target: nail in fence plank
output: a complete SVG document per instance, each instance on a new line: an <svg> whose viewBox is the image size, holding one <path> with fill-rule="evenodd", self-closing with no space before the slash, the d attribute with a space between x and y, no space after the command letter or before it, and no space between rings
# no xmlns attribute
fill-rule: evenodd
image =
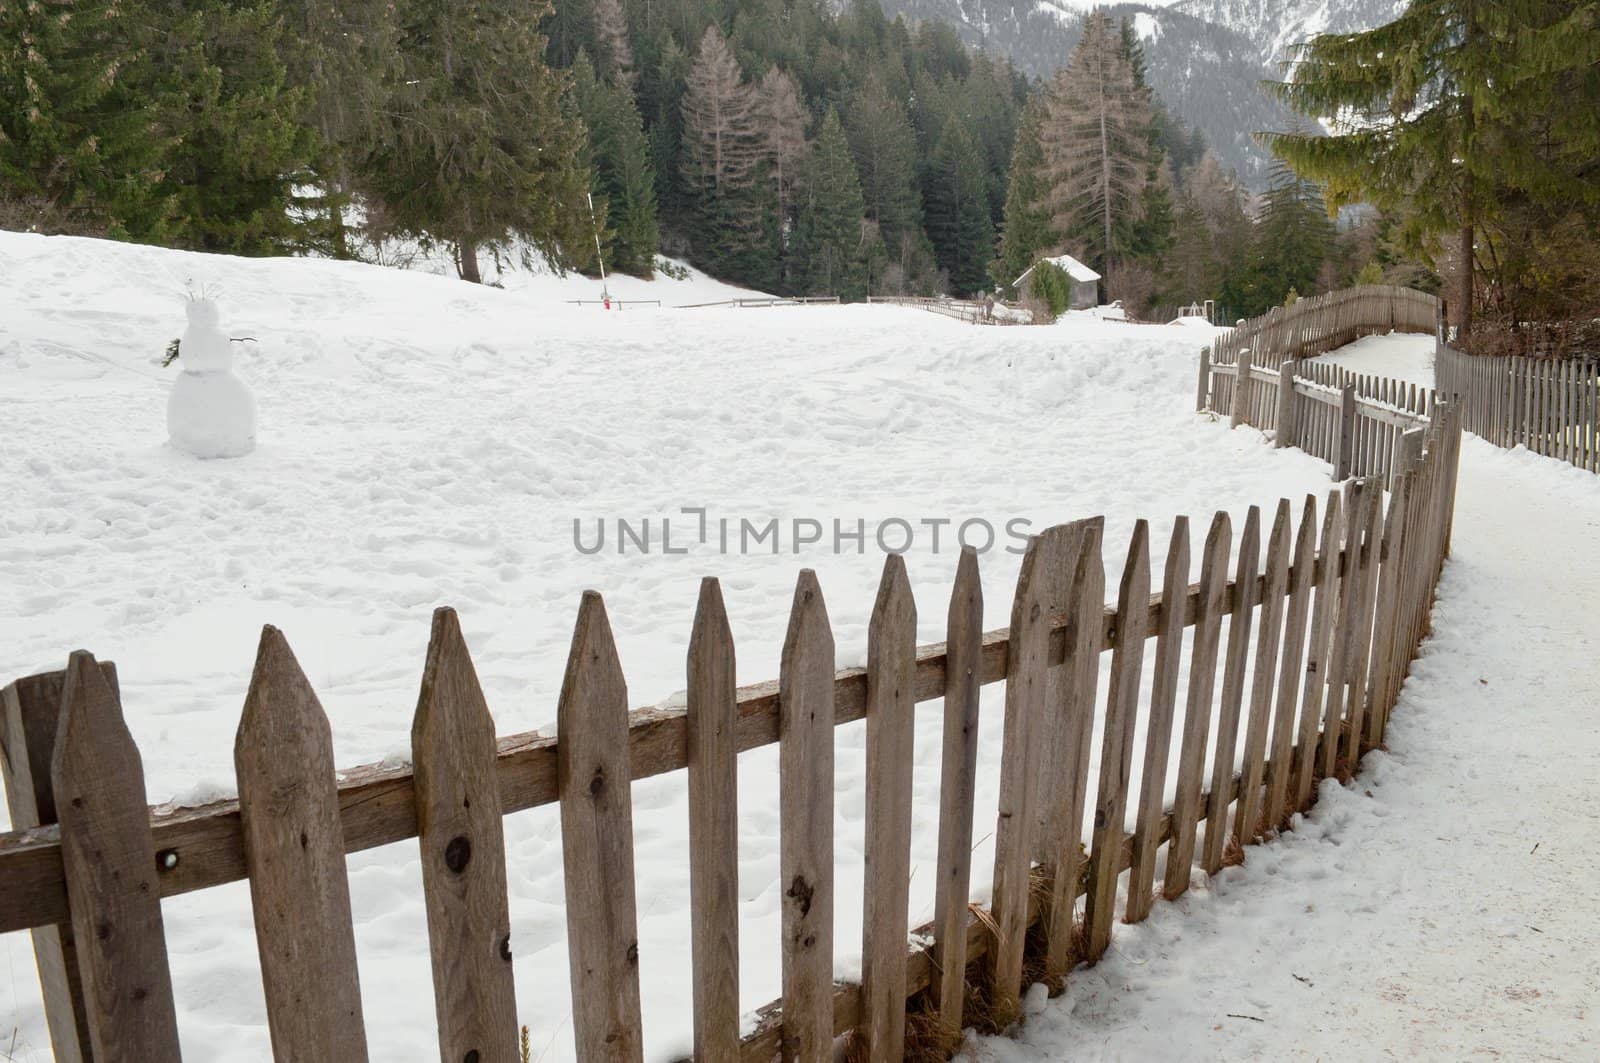
<svg viewBox="0 0 1600 1063"><path fill-rule="evenodd" d="M888 554L868 630L868 703L866 721L866 770L862 980L864 1012L862 1030L869 1059L899 1059L903 1056L906 997L914 722L913 682L916 647L916 608L902 556Z"/></svg>
<svg viewBox="0 0 1600 1063"><path fill-rule="evenodd" d="M3 780L13 830L24 830L58 822L51 777L51 760L61 712L65 671L56 671L21 678L0 689L0 776ZM91 1039L83 1003L83 991L71 921L30 929L53 1056L58 1063L77 1063L92 1058ZM102 661L98 664L113 696L121 700L114 663Z"/></svg>
<svg viewBox="0 0 1600 1063"><path fill-rule="evenodd" d="M1289 554L1291 509L1288 500L1281 499L1276 511L1265 560L1265 590L1260 609L1240 793L1231 836L1241 845L1252 841L1262 834L1258 822L1262 801L1262 785L1278 653L1281 639Z"/></svg>
<svg viewBox="0 0 1600 1063"><path fill-rule="evenodd" d="M1200 807L1205 760L1215 688L1215 676L1231 543L1231 519L1226 512L1217 512L1212 521L1203 550L1195 632L1192 645L1182 744L1172 812L1172 838L1167 855L1163 895L1174 900L1189 888Z"/></svg>
<svg viewBox="0 0 1600 1063"><path fill-rule="evenodd" d="M1042 752L1036 737L1045 711L1050 620L1044 601L1048 581L1044 549L1038 536L1031 539L1022 561L1012 608L1005 697L1005 709L991 910L997 929L995 946L990 955L990 999L997 1026L1004 1027L1017 1017L1020 1001L1024 940L1027 927L1033 830L1037 820L1033 806Z"/></svg>
<svg viewBox="0 0 1600 1063"><path fill-rule="evenodd" d="M587 590L582 597L557 709L558 769L573 1027L579 1061L641 1061L642 1045L626 685L601 595Z"/></svg>
<svg viewBox="0 0 1600 1063"><path fill-rule="evenodd" d="M265 626L237 733L234 756L255 926L275 1059L365 1060L367 1056L330 728L322 707L280 630Z"/></svg>
<svg viewBox="0 0 1600 1063"><path fill-rule="evenodd" d="M973 546L962 549L948 610L938 854L933 955L938 974L934 987L940 1018L948 1032L961 1031L965 984L967 933L979 713L983 602L977 555Z"/></svg>
<svg viewBox="0 0 1600 1063"><path fill-rule="evenodd" d="M782 904L783 1059L810 1063L831 1058L833 1034L833 959L834 877L833 873L834 693L835 644L821 590L813 570L805 569L798 579L780 666L780 853Z"/></svg>
<svg viewBox="0 0 1600 1063"><path fill-rule="evenodd" d="M693 990L694 1056L699 1059L731 1059L737 1054L740 1031L738 924L738 840L737 821L736 666L735 648L718 580L706 577L702 582L687 657L687 730Z"/></svg>
<svg viewBox="0 0 1600 1063"><path fill-rule="evenodd" d="M1282 659L1267 771L1264 819L1269 830L1285 829L1292 753L1296 737L1295 709L1305 661L1306 625L1314 579L1317 538L1316 497L1307 494L1297 536L1284 628Z"/></svg>
<svg viewBox="0 0 1600 1063"><path fill-rule="evenodd" d="M441 1059L449 1063L469 1059L490 1063L515 1063L519 1057L501 807L494 771L496 752L495 730L455 612L442 607L435 611L421 688L412 726L412 748L422 873L428 923Z"/></svg>
<svg viewBox="0 0 1600 1063"><path fill-rule="evenodd" d="M1140 520L1135 525L1118 597L1117 638L1113 653L1095 811L1089 890L1086 896L1087 943L1085 960L1096 963L1109 945L1121 851L1125 834L1125 818L1145 640L1149 621L1150 575L1147 521Z"/></svg>
<svg viewBox="0 0 1600 1063"><path fill-rule="evenodd" d="M1145 747L1125 918L1131 924L1145 919L1152 905L1156 852L1161 831L1165 787L1183 641L1182 611L1175 606L1187 592L1190 565L1188 517L1179 515L1175 520L1163 576L1162 607L1159 620L1149 719L1145 731Z"/></svg>
<svg viewBox="0 0 1600 1063"><path fill-rule="evenodd" d="M1104 620L1104 567L1102 559L1103 518L1096 518L1087 526L1079 550L1068 597L1070 614L1065 635L1065 652L1061 671L1066 680L1064 717L1069 740L1062 754L1060 768L1064 775L1059 795L1065 803L1055 838L1057 848L1051 878L1051 899L1046 928L1046 977L1059 980L1077 960L1074 951L1074 907L1087 860L1082 838L1087 791L1089 754L1091 748Z"/></svg>
<svg viewBox="0 0 1600 1063"><path fill-rule="evenodd" d="M1209 876L1221 870L1225 844L1228 834L1228 806L1233 788L1231 784L1237 754L1238 734L1254 607L1257 603L1254 591L1258 571L1260 528L1260 507L1251 506L1239 544L1235 600L1229 623L1229 634L1211 779L1211 791L1201 865Z"/></svg>
<svg viewBox="0 0 1600 1063"><path fill-rule="evenodd" d="M141 758L123 718L118 694L91 653L79 651L71 653L62 685L59 721L49 774L61 833L61 855L67 886L92 1055L98 1063L138 1063L179 1058L179 1043Z"/></svg>

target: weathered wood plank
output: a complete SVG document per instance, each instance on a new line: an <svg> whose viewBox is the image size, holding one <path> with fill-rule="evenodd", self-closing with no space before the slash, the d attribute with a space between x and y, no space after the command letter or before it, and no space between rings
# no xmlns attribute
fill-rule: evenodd
<svg viewBox="0 0 1600 1063"><path fill-rule="evenodd" d="M1200 609L1192 646L1184 725L1172 815L1172 839L1167 856L1163 895L1174 900L1189 888L1198 821L1202 813L1201 793L1212 706L1215 695L1215 677L1231 543L1231 519L1225 511L1216 512L1204 543L1199 591Z"/></svg>
<svg viewBox="0 0 1600 1063"><path fill-rule="evenodd" d="M833 843L834 737L834 641L823 597L814 572L806 568L799 574L780 666L780 853L782 904L783 1059L808 1063L831 1058L833 1031L832 989L834 900Z"/></svg>
<svg viewBox="0 0 1600 1063"><path fill-rule="evenodd" d="M1269 830L1285 830L1292 755L1296 737L1296 708L1305 660L1306 625L1313 588L1317 539L1317 509L1315 496L1307 494L1297 535L1291 582L1288 590L1281 665L1267 774L1264 817Z"/></svg>
<svg viewBox="0 0 1600 1063"><path fill-rule="evenodd" d="M1064 767L1068 762L1072 739L1068 717L1070 700L1068 670L1052 667L1046 674L1045 707L1035 739L1042 749L1033 808L1038 822L1034 832L1034 859L1051 873L1057 862L1061 836L1070 830L1064 820L1070 802L1064 789L1072 782ZM1068 613L1070 586L1083 541L1091 528L1103 529L1102 516L1050 527L1038 535L1043 577L1042 603L1047 616L1054 617Z"/></svg>
<svg viewBox="0 0 1600 1063"><path fill-rule="evenodd" d="M267 625L262 632L255 665L236 736L234 756L257 939L272 1044L278 1060L366 1060L367 1054L330 729L324 711L280 630Z"/></svg>
<svg viewBox="0 0 1600 1063"><path fill-rule="evenodd" d="M866 722L866 768L862 978L864 1014L861 1029L869 1059L900 1059L905 1051L906 957L908 929L914 728L913 684L917 613L903 558L897 554L888 554L868 630L868 706Z"/></svg>
<svg viewBox="0 0 1600 1063"><path fill-rule="evenodd" d="M944 705L938 853L939 877L936 886L933 961L940 976L932 983L940 1019L950 1033L962 1030L967 954L967 933L978 736L983 601L977 554L972 546L962 549L947 614L947 666Z"/></svg>
<svg viewBox="0 0 1600 1063"><path fill-rule="evenodd" d="M735 648L718 580L703 578L687 655L687 721L694 1052L697 1059L729 1059L737 1052L740 1031L738 897L738 853Z"/></svg>
<svg viewBox="0 0 1600 1063"><path fill-rule="evenodd" d="M488 1063L515 1063L519 1060L517 1011L512 968L505 854L499 794L494 779L495 731L455 611L436 609L418 701L412 725L412 755L416 787L419 841L441 1059L444 1063L473 1059Z"/></svg>
<svg viewBox="0 0 1600 1063"><path fill-rule="evenodd" d="M1156 854L1165 794L1165 786L1176 701L1184 628L1174 611L1166 611L1159 619L1149 718L1145 729L1144 754L1125 920L1130 923L1143 921L1152 906ZM1188 517L1179 515L1174 522L1163 577L1163 600L1174 600L1187 585L1190 566Z"/></svg>
<svg viewBox="0 0 1600 1063"><path fill-rule="evenodd" d="M1059 980L1077 960L1074 951L1075 897L1082 892L1087 853L1082 841L1104 616L1104 566L1102 560L1103 521L1098 519L1084 531L1069 591L1069 624L1066 634L1065 655L1060 669L1066 679L1065 732L1070 739L1060 757L1064 780L1059 794L1065 803L1055 838L1057 848L1051 879L1051 898L1047 914L1045 977Z"/></svg>
<svg viewBox="0 0 1600 1063"><path fill-rule="evenodd" d="M1231 788L1220 784L1233 776L1237 752L1239 725L1244 693L1244 679L1249 653L1249 640L1257 594L1236 594L1230 615L1228 640L1211 779L1211 799L1201 863L1208 876L1221 870L1228 831L1227 805ZM1260 507L1251 506L1239 544L1236 585L1241 588L1254 585L1259 559Z"/></svg>
<svg viewBox="0 0 1600 1063"><path fill-rule="evenodd" d="M997 931L988 971L990 1000L997 1026L1004 1027L1016 1018L1019 1010L1025 933L1027 928L1033 829L1036 825L1036 778L1043 755L1036 737L1045 711L1050 621L1045 606L1048 578L1041 540L1035 536L1029 543L1021 565L1012 608L1007 674L991 909Z"/></svg>
<svg viewBox="0 0 1600 1063"><path fill-rule="evenodd" d="M573 1028L579 1061L640 1061L643 1055L629 762L627 688L603 601L598 592L585 591L582 597L557 709L559 787Z"/></svg>
<svg viewBox="0 0 1600 1063"><path fill-rule="evenodd" d="M156 876L155 850L150 832L141 757L125 724L117 692L91 654L81 650L71 654L62 685L61 705L50 774L62 842L62 852L92 1057L99 1063L138 1063L179 1058L179 1039Z"/></svg>
<svg viewBox="0 0 1600 1063"><path fill-rule="evenodd" d="M1257 623L1257 643L1251 688L1242 775L1243 782L1232 831L1233 840L1242 845L1253 841L1263 833L1258 822L1261 807L1265 760L1282 627L1290 538L1290 505L1284 498L1277 507L1265 560L1267 586Z"/></svg>
<svg viewBox="0 0 1600 1063"><path fill-rule="evenodd" d="M1119 640L1113 652L1096 801L1090 873L1090 888L1086 896L1085 920L1087 924L1086 961L1095 963L1109 946L1119 866L1125 831L1126 805L1130 779L1145 637L1149 621L1150 575L1147 521L1139 520L1135 526L1118 595Z"/></svg>
<svg viewBox="0 0 1600 1063"><path fill-rule="evenodd" d="M66 671L56 671L20 678L0 690L0 776L3 780L13 830L25 830L57 822L50 768L61 711ZM83 992L71 921L38 927L30 930L53 1056L58 1063L77 1063L92 1058L91 1039L83 1002ZM100 662L99 667L114 696L121 699L114 663Z"/></svg>

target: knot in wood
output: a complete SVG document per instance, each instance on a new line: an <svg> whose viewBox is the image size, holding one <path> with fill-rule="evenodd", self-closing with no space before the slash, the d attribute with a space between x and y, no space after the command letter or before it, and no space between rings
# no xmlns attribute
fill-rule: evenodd
<svg viewBox="0 0 1600 1063"><path fill-rule="evenodd" d="M447 843L444 852L444 858L446 866L451 872L458 874L462 873L470 861L471 855L471 841L464 835L457 835Z"/></svg>
<svg viewBox="0 0 1600 1063"><path fill-rule="evenodd" d="M502 960L506 962L510 962L512 958L512 952L510 944L510 934L506 933L502 938L499 945L499 954Z"/></svg>
<svg viewBox="0 0 1600 1063"><path fill-rule="evenodd" d="M785 895L796 901L802 917L808 916L814 893L814 888L802 875L796 875L790 887Z"/></svg>
<svg viewBox="0 0 1600 1063"><path fill-rule="evenodd" d="M597 767L591 780L588 788L592 797L599 797L605 787L604 772L604 767Z"/></svg>
<svg viewBox="0 0 1600 1063"><path fill-rule="evenodd" d="M463 1057L462 1063L480 1063L480 1052L476 1049L470 1049Z"/></svg>

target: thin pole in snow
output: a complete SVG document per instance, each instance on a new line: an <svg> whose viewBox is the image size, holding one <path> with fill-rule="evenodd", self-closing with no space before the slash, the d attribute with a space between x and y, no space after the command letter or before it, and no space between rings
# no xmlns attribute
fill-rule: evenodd
<svg viewBox="0 0 1600 1063"><path fill-rule="evenodd" d="M598 232L598 226L593 204L592 193L586 193L595 243L602 281L602 296L606 307L609 308L609 295L601 245Z"/></svg>

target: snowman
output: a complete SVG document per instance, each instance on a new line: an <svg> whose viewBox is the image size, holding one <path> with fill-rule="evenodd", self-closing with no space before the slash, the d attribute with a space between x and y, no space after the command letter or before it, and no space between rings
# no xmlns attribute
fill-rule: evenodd
<svg viewBox="0 0 1600 1063"><path fill-rule="evenodd" d="M220 329L218 307L212 299L203 296L191 299L187 305L188 324L178 347L183 370L175 383L168 402L167 419L170 438L175 447L199 458L229 458L249 454L255 446L256 406L251 390L233 371L230 342Z"/></svg>

